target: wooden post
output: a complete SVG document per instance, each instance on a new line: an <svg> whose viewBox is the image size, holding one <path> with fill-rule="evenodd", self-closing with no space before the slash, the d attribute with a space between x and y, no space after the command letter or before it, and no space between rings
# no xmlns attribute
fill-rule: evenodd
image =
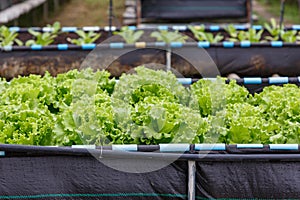
<svg viewBox="0 0 300 200"><path fill-rule="evenodd" d="M298 0L298 7L299 17L300 15L300 0Z"/></svg>
<svg viewBox="0 0 300 200"><path fill-rule="evenodd" d="M33 9L31 15L32 19L32 23L33 25L37 25L37 24L41 22L39 21L40 22L37 21L38 17L38 15L36 9Z"/></svg>
<svg viewBox="0 0 300 200"><path fill-rule="evenodd" d="M136 26L139 26L141 23L141 0L136 0Z"/></svg>
<svg viewBox="0 0 300 200"><path fill-rule="evenodd" d="M281 6L280 11L280 21L279 22L280 26L280 30L284 29L283 28L284 19L285 9L285 0L281 0L281 4L280 8Z"/></svg>
<svg viewBox="0 0 300 200"><path fill-rule="evenodd" d="M55 12L59 10L60 6L59 0L54 0L54 10Z"/></svg>
<svg viewBox="0 0 300 200"><path fill-rule="evenodd" d="M248 19L248 23L250 23L250 27L252 27L253 23L253 15L252 17L253 13L253 7L252 0L248 0L247 3L247 9L248 17L247 15Z"/></svg>
<svg viewBox="0 0 300 200"><path fill-rule="evenodd" d="M18 26L19 24L18 19L14 19L13 22L14 26Z"/></svg>
<svg viewBox="0 0 300 200"><path fill-rule="evenodd" d="M113 35L112 34L112 30L113 18L113 0L110 0L109 3L109 36Z"/></svg>
<svg viewBox="0 0 300 200"><path fill-rule="evenodd" d="M49 5L47 0L43 5L43 17L44 21L48 21L49 11Z"/></svg>

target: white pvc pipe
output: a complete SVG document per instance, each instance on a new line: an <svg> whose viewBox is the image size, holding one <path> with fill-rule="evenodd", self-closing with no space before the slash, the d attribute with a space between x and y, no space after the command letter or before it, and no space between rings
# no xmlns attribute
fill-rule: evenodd
<svg viewBox="0 0 300 200"><path fill-rule="evenodd" d="M166 67L167 71L171 71L171 50L172 49L168 48L166 54Z"/></svg>
<svg viewBox="0 0 300 200"><path fill-rule="evenodd" d="M188 200L195 200L195 188L196 184L195 180L196 170L196 162L194 161L188 161Z"/></svg>

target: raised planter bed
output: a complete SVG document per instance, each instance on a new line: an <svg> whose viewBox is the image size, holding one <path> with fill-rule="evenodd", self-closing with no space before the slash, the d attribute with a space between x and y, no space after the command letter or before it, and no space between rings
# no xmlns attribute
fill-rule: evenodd
<svg viewBox="0 0 300 200"><path fill-rule="evenodd" d="M281 76L300 76L300 59L299 57L300 49L298 44L292 44L277 42L260 44L223 42L219 44L210 44L206 42L201 42L197 43L188 43L182 44L178 43L174 43L170 45L174 52L185 51L189 52L199 48L204 48L215 63L223 77L231 73L235 73L242 77L268 77L278 73ZM49 71L53 75L73 69L81 67L82 62L91 51L96 48L96 44L79 46L60 44L62 45L53 45L46 47L37 46L27 47L14 47L11 49L6 49L0 53L0 76L10 79L19 75L38 74L44 74L45 71ZM107 54L108 49L113 54L118 54L126 49L131 50L138 49L137 53L130 53L116 60L109 70L113 76L119 77L121 73L134 67L152 62L166 64L165 52L159 49L167 49L167 45L162 45L158 43L152 43L144 44L145 49L141 48L139 42L135 45L127 45L123 43L111 43L100 45L98 53L102 54L100 48ZM201 74L192 66L184 60L177 56L173 56L172 61L172 67L186 77L201 77ZM211 61L206 64L211 64Z"/></svg>
<svg viewBox="0 0 300 200"><path fill-rule="evenodd" d="M285 199L298 198L300 194L299 173L300 152L298 144L272 144L268 145L254 144L237 144L233 145L217 144L180 144L161 149L162 145L142 145L118 146L119 151L115 150L114 146L98 146L88 150L81 147L50 147L7 145L0 145L0 162L2 174L0 188L0 199L142 199L200 199L223 198L258 198L262 199L279 198ZM225 75L230 72L234 72L240 75L253 76L262 74L285 73L294 77L252 78L237 79L238 83L246 86L253 92L260 91L265 85L293 83L299 84L298 69L289 62L297 63L298 45L278 42L259 44L226 42L218 44L211 44L204 42L183 44L179 43L171 43L169 47L160 43L138 43L131 45L115 42L99 45L99 51L104 53L132 50L136 47L141 51L138 56L132 56L128 54L118 59L108 68L114 76L119 76L122 70L126 71L145 62L153 62L154 58L159 62L165 63L165 52L159 49L171 47L174 52L186 49L190 51L199 48L205 48L218 65L222 62L225 68L219 67L221 74ZM54 75L75 68L80 68L82 60L95 48L96 44L80 46L61 44L44 47L38 46L4 48L0 55L2 64L1 75L10 78L20 75L28 75L33 73L42 74L47 70ZM40 95L32 96L27 93L20 94L26 87L17 87L13 90L8 90L7 97L21 94L21 98L15 98L27 105L32 106L40 102L42 111L49 110L55 114L63 111L67 105L62 103L62 111L55 110L54 106L55 102L68 101L62 93L68 94L68 84L61 83L58 88L51 90L51 86L56 87L55 82L37 82L45 85L35 85L29 80L24 79L28 88L34 91L38 88L42 89ZM127 173L113 169L101 162L108 160L125 166L129 163L141 162L156 165L161 162L175 158L179 158L165 167L148 173ZM185 84L189 84L197 82L198 73L192 74L192 65L176 60L181 58L173 56L174 69L187 76L194 76L195 78L178 79ZM252 67L258 66L259 62L255 62L249 65L250 59L256 55L270 63L269 67ZM16 113L13 113L14 117L18 117L19 102L15 102ZM17 83L11 82L7 87L12 86ZM30 97L31 104L25 99ZM31 80L41 81L36 77ZM236 58L237 53L243 57ZM266 56L271 56L276 62ZM273 64L279 67L272 68ZM17 136L16 141L21 142ZM20 117L19 120L27 120ZM296 95L292 97L299 99ZM272 104L267 100L268 105Z"/></svg>
<svg viewBox="0 0 300 200"><path fill-rule="evenodd" d="M253 96L249 95L244 89L231 82L227 85L223 82L226 99L230 103L226 111L226 133L215 132L229 144L203 144L199 142L175 144L168 144L156 141L166 141L169 136L185 140L190 133L196 138L210 138L208 129L196 126L203 134L185 128L195 125L196 119L214 117L213 112L203 113L200 109L210 105L205 102L205 98L214 93L214 88L209 92L209 84L216 83L189 78L179 79L168 73L139 68L138 75L123 76L115 85L104 72L94 73L90 71L80 72L72 71L55 79L48 75L44 77L34 76L15 79L9 83L1 81L1 108L3 113L0 119L2 134L0 138L2 143L15 144L56 145L68 145L68 147L44 146L0 145L0 164L2 173L0 188L0 199L158 199L200 199L223 198L257 198L261 199L280 198L298 198L300 189L299 178L300 146L296 144L268 144L274 142L289 143L299 141L297 124L299 109L299 88L289 85L282 88L268 88L263 93ZM248 85L298 83L300 78L274 77L272 78L250 78L238 79L238 83ZM89 143L93 138L88 137L87 145L80 145L80 135L94 136L101 139L105 130L105 137L118 138L112 146L100 146ZM176 101L176 97L184 101L189 95L177 81L186 84L194 83L188 91L195 92L198 98L204 99L196 107ZM111 113L120 114L128 104L137 111L129 116L140 120L127 126L123 117L121 122ZM120 100L122 109L110 110L110 101L114 98ZM172 106L162 107L171 111L160 117L159 104ZM155 112L144 112L140 105L153 106ZM100 132L88 131L98 123L102 124ZM184 121L182 130L190 130L187 132L180 132L175 125ZM141 166L147 165L147 173L138 173ZM96 95L91 89L96 80L97 86ZM92 122L93 110L97 114L96 123ZM267 126L272 128L277 123L276 131L263 129ZM152 124L147 124L148 117L155 117ZM147 127L153 129L150 135L146 135ZM157 129L159 123L164 126L163 131ZM164 125L164 116L168 116L167 126ZM219 97L223 97L222 90L217 90ZM183 116L178 122L171 119ZM92 107L88 98L93 96ZM267 145L253 143L258 140ZM131 138L135 138L136 143L132 144ZM127 130L131 131L115 132L117 130ZM155 103L150 102L152 96ZM201 83L198 89L196 83ZM79 104L81 96L83 101ZM140 128L145 130L140 133ZM262 138L260 134L266 134ZM124 141L128 145L122 145Z"/></svg>
<svg viewBox="0 0 300 200"><path fill-rule="evenodd" d="M204 48L216 64L222 76L226 76L234 72L241 77L255 77L259 76L264 77L268 77L277 74L281 76L298 76L300 70L299 47L299 43L286 43L279 41L260 43L238 42L235 43L226 41L218 43L199 42L195 43L188 42L183 44L176 42L167 45L157 42L152 37L152 41L145 43L140 42L130 45L117 41L99 44L99 48L103 49L103 52L110 50L113 54L128 49L134 50L134 47L138 49L137 54L129 54L117 60L113 65L110 71L113 76L117 76L131 68L145 63L154 62L164 64L166 63L165 52L159 49L166 49L170 47L174 53L181 51L192 51L198 48ZM71 69L80 68L82 62L91 50L95 49L95 44L79 46L68 44L66 38L79 38L74 32L78 30L93 31L99 32L103 35L95 43L100 43L109 38L109 27L102 28L98 27L85 27L81 29L74 27L63 27L61 31L66 32L57 37L52 45L44 47L39 46L25 47L14 46L11 48L3 47L0 56L1 59L0 64L0 75L9 79L21 75L27 75L31 73L43 74L47 70L54 75L61 72L65 72ZM185 76L192 77L201 77L198 71L187 62L175 55L172 55L172 66L178 71ZM31 35L27 33L28 29L14 27L10 29L20 33L19 38L24 41L31 39ZM170 27L162 26L158 29L164 29L179 30L187 35L191 35L186 26L176 26ZM218 26L206 26L206 30L216 33L219 31L224 31L224 27ZM295 30L299 30L299 26L295 25L286 29ZM34 28L38 31L49 31L49 28ZM235 26L239 30L247 30L246 26ZM260 25L252 27L258 30L262 28ZM114 26L112 29L117 30Z"/></svg>
<svg viewBox="0 0 300 200"><path fill-rule="evenodd" d="M160 150L160 146L135 146L139 150L135 152L113 151L108 148L102 149L98 147L94 150L71 148L0 145L1 156L0 160L2 172L1 191L0 199L113 199L205 199L218 198L285 199L298 198L300 189L299 178L300 157L298 145L225 145L220 144L211 146L195 145L187 145L187 151L180 156L171 145L168 153ZM140 174L130 173L114 170L91 156L90 151L102 157L102 161L108 159L112 162L121 163L125 166L129 162L133 163L148 162L150 168L152 164L162 163L174 156L179 156L178 160L159 170ZM144 152L148 149L157 150L157 152ZM212 151L206 155L208 149Z"/></svg>

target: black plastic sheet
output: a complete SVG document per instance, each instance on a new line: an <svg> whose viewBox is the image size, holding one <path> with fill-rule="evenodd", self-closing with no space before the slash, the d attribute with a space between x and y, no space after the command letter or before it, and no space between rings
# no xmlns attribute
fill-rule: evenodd
<svg viewBox="0 0 300 200"><path fill-rule="evenodd" d="M242 77L249 76L253 76L266 77L271 76L274 74L278 74L282 76L296 76L300 75L300 59L299 55L300 51L300 48L296 47L280 47L276 48L272 47L261 47L239 48L220 48L216 47L215 51L216 59L212 57L219 68L222 74L236 73Z"/></svg>
<svg viewBox="0 0 300 200"><path fill-rule="evenodd" d="M47 156L29 157L13 157L0 159L0 199L61 199L154 199L187 199L187 191L186 187L187 181L187 163L183 162L176 162L163 169L154 172L138 174L121 172L108 167L97 160L93 157L89 156L78 157L74 156Z"/></svg>
<svg viewBox="0 0 300 200"><path fill-rule="evenodd" d="M90 51L71 51L73 50L65 51L25 51L0 52L0 76L9 79L20 76L27 76L31 74L38 74L43 75L46 71L50 72L54 76L60 73L64 73L70 70L75 69L79 69L83 61L89 52Z"/></svg>
<svg viewBox="0 0 300 200"><path fill-rule="evenodd" d="M224 198L231 199L235 198L258 199L298 199L300 195L300 162L283 162L277 161L267 162L261 161L225 162L219 161L221 162L197 162L196 189L196 195L204 198L211 199Z"/></svg>
<svg viewBox="0 0 300 200"><path fill-rule="evenodd" d="M299 152L295 150L282 150L278 151L272 150L266 145L261 149L238 149L236 145L228 145L224 151L209 152L202 154L190 152L178 156L178 160L158 170L145 173L128 173L116 170L104 164L88 153L93 152L101 153L103 159L109 159L124 164L138 160L143 161L164 162L177 153L144 153L140 152L130 153L108 150L93 150L68 148L9 145L0 145L1 154L0 161L0 199L110 199L188 199L188 161L196 161L196 199L226 198L271 199L297 199L300 195L300 159Z"/></svg>
<svg viewBox="0 0 300 200"><path fill-rule="evenodd" d="M227 17L225 18L247 17L247 0L193 0L142 0L141 2L142 18L158 19L168 20L189 19L214 18L218 18Z"/></svg>
<svg viewBox="0 0 300 200"><path fill-rule="evenodd" d="M172 49L172 68L180 77L193 78L199 78L206 77L210 74L214 77L220 75L225 77L232 73L234 73L241 77L270 77L276 74L280 76L285 76L297 78L300 74L300 48L297 46L271 47L265 45L246 48L237 47L231 48L225 48L221 46L213 46L203 49L199 48L194 45L185 47ZM87 64L82 65L89 54L91 50L80 50L82 49L61 51L55 49L38 51L17 49L17 51L5 52L0 52L0 76L9 80L19 75L40 74L44 74L47 70L53 75L66 72L73 69L81 69L89 66ZM142 65L151 63L154 68L160 65L160 63L163 68L166 63L166 51L162 49L150 48L141 49L131 48L132 51L121 56L114 56L113 63L106 67L102 63L111 59L109 54L114 55L126 50L126 48L120 49L110 49L106 47L95 50L99 53L99 57L93 60L88 57L89 62L96 68L101 69L106 69L111 73L113 77L119 77L123 73L129 72L135 67ZM249 85L241 83L252 93L261 92L263 88L269 85L268 83L256 84ZM181 56L184 52L185 55L192 55L190 59L186 59ZM197 68L191 64L191 61L195 63L201 62ZM217 69L210 73L206 69Z"/></svg>

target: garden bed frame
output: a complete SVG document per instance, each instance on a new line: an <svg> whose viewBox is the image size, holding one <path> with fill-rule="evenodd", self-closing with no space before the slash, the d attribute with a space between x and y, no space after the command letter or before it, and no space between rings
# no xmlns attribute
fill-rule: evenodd
<svg viewBox="0 0 300 200"><path fill-rule="evenodd" d="M269 77L275 74L282 76L300 76L300 48L298 43L285 43L281 41L276 41L261 43L239 42L234 43L226 41L218 43L200 42L190 43L192 42L182 43L174 42L169 45L159 42L140 42L130 45L121 42L101 43L97 47L106 50L112 50L116 52L126 49L138 49L139 52L136 59L129 55L117 60L114 64L114 70L110 72L117 77L130 68L147 63L154 60L158 63L165 64L166 62L165 53L156 49L170 49L175 52L180 50L202 48L206 50L217 66L220 72L220 75L225 76L234 73L242 77ZM73 69L80 68L82 62L85 58L96 46L96 44L89 44L80 46L64 43L60 43L44 47L37 45L29 47L21 46L3 47L0 53L0 76L10 79L19 75L40 74L44 74L45 71L49 71L53 75ZM108 36L110 31L120 30L116 27L85 27L81 28L73 27L62 27L63 37L65 38L69 36L74 37L75 32L79 30L101 32L104 36L99 42L105 40ZM188 63L174 54L172 58L173 67L182 74L187 77L199 78L201 75ZM189 31L187 26L159 26L158 30L177 30L181 32ZM224 32L224 27L220 26L213 25L204 27L205 29L214 33L220 32ZM17 32L21 35L24 34L28 35L28 28L11 27L10 30ZM52 31L47 27L42 28L33 28L34 30L44 32ZM289 30L300 30L300 25L294 25L285 29ZM235 25L238 30L247 30L246 26ZM258 30L262 29L262 26L253 26L252 28ZM137 30L135 26L131 26L131 30ZM58 42L66 41L62 37ZM144 29L148 31L154 29Z"/></svg>
<svg viewBox="0 0 300 200"><path fill-rule="evenodd" d="M1 194L0 199L14 198L31 199L89 199L93 198L100 199L120 199L124 198L137 199L190 199L231 198L257 198L261 199L280 198L298 198L300 189L299 178L300 157L299 145L273 145L243 144L233 145L217 144L213 145L201 144L192 145L184 144L142 146L132 145L121 145L94 148L81 146L65 147L45 147L10 145L0 145L0 160L2 172L6 172L2 176ZM150 163L164 162L178 157L178 160L159 170L140 174L128 173L112 169L101 162L101 159L108 159L112 162L120 162L126 165L130 162L145 162ZM91 155L91 151L94 156L100 157L100 161Z"/></svg>

